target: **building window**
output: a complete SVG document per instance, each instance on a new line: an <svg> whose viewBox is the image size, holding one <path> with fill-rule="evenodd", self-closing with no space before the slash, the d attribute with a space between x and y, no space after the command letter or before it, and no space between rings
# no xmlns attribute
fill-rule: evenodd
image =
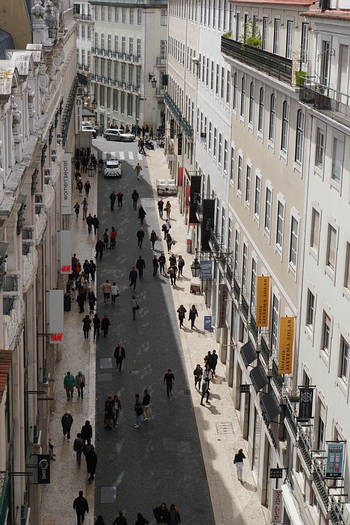
<svg viewBox="0 0 350 525"><path fill-rule="evenodd" d="M344 282L344 287L350 290L350 244L348 241L346 244L345 263Z"/></svg>
<svg viewBox="0 0 350 525"><path fill-rule="evenodd" d="M308 36L309 24L307 23L302 23L301 40L300 56L300 60L302 65L306 65L308 60Z"/></svg>
<svg viewBox="0 0 350 525"><path fill-rule="evenodd" d="M112 40L112 38L110 34L108 34L107 39L107 48L109 52L112 48L111 44L112 42L111 38Z"/></svg>
<svg viewBox="0 0 350 525"><path fill-rule="evenodd" d="M340 184L342 176L343 159L344 149L344 142L334 137L333 142L332 166L331 179Z"/></svg>
<svg viewBox="0 0 350 525"><path fill-rule="evenodd" d="M237 181L237 191L241 192L242 190L242 175L243 163L243 159L241 155L239 155L238 158L238 162Z"/></svg>
<svg viewBox="0 0 350 525"><path fill-rule="evenodd" d="M127 97L127 115L132 116L133 112L133 96L132 94L128 94Z"/></svg>
<svg viewBox="0 0 350 525"><path fill-rule="evenodd" d="M237 100L238 82L238 76L237 72L234 73L233 82L233 109L235 110L237 106Z"/></svg>
<svg viewBox="0 0 350 525"><path fill-rule="evenodd" d="M134 42L133 38L129 38L129 54L132 55L133 55L134 48L133 47L133 42Z"/></svg>
<svg viewBox="0 0 350 525"><path fill-rule="evenodd" d="M308 288L307 293L307 297L306 322L306 326L308 326L311 330L313 329L315 314L315 296Z"/></svg>
<svg viewBox="0 0 350 525"><path fill-rule="evenodd" d="M304 129L304 114L303 112L300 108L297 112L297 124L296 133L295 154L295 161L300 164L302 161L303 151Z"/></svg>
<svg viewBox="0 0 350 525"><path fill-rule="evenodd" d="M134 24L134 9L130 8L129 13L129 24L132 25Z"/></svg>
<svg viewBox="0 0 350 525"><path fill-rule="evenodd" d="M276 113L276 97L274 93L272 93L270 97L270 110L269 131L269 140L273 142L275 137L275 133Z"/></svg>
<svg viewBox="0 0 350 525"><path fill-rule="evenodd" d="M234 180L234 169L235 155L235 151L234 147L231 147L231 155L230 172L230 181L233 182Z"/></svg>
<svg viewBox="0 0 350 525"><path fill-rule="evenodd" d="M160 24L162 26L167 26L167 9L161 9Z"/></svg>
<svg viewBox="0 0 350 525"><path fill-rule="evenodd" d="M288 146L288 139L289 117L289 106L287 101L284 101L282 107L282 118L281 139L281 150L285 152L287 152Z"/></svg>
<svg viewBox="0 0 350 525"><path fill-rule="evenodd" d="M113 109L114 111L118 111L118 90L113 90Z"/></svg>
<svg viewBox="0 0 350 525"><path fill-rule="evenodd" d="M277 210L277 214L276 235L276 245L280 251L282 250L283 246L283 240L284 218L284 205L279 201L278 200Z"/></svg>
<svg viewBox="0 0 350 525"><path fill-rule="evenodd" d="M246 80L244 75L243 74L241 81L241 99L240 116L243 117L244 117L245 111L245 86Z"/></svg>
<svg viewBox="0 0 350 525"><path fill-rule="evenodd" d="M142 24L142 11L139 7L139 9L137 9L137 24L140 25Z"/></svg>
<svg viewBox="0 0 350 525"><path fill-rule="evenodd" d="M331 318L327 315L325 311L323 311L322 327L321 342L321 350L322 350L329 356L330 351L331 337Z"/></svg>
<svg viewBox="0 0 350 525"><path fill-rule="evenodd" d="M279 49L280 29L280 20L279 18L275 18L274 20L274 24L273 43L273 52L274 54L278 54L279 53Z"/></svg>
<svg viewBox="0 0 350 525"><path fill-rule="evenodd" d="M277 352L278 346L278 342L279 320L279 301L275 294L273 294L272 297L272 303L271 326L271 349L274 355L275 357Z"/></svg>
<svg viewBox="0 0 350 525"><path fill-rule="evenodd" d="M123 115L125 112L125 94L124 92L120 92L120 111Z"/></svg>
<svg viewBox="0 0 350 525"><path fill-rule="evenodd" d="M251 276L251 290L250 307L252 312L254 312L256 307L256 295L257 275L257 264L256 260L252 257Z"/></svg>
<svg viewBox="0 0 350 525"><path fill-rule="evenodd" d="M224 145L224 151L223 168L225 173L227 173L227 168L228 150L228 143L226 139L225 138Z"/></svg>
<svg viewBox="0 0 350 525"><path fill-rule="evenodd" d="M221 166L222 158L222 133L219 133L218 136L219 140L218 141L218 162Z"/></svg>
<svg viewBox="0 0 350 525"><path fill-rule="evenodd" d="M114 36L114 49L116 53L118 50L118 36Z"/></svg>
<svg viewBox="0 0 350 525"><path fill-rule="evenodd" d="M219 92L219 86L220 82L219 75L219 71L220 69L218 63L216 66L216 89L215 91L218 96Z"/></svg>
<svg viewBox="0 0 350 525"><path fill-rule="evenodd" d="M137 39L137 56L140 57L141 57L141 39Z"/></svg>
<svg viewBox="0 0 350 525"><path fill-rule="evenodd" d="M286 40L286 49L285 54L286 58L290 59L292 58L293 40L293 21L291 20L287 20Z"/></svg>
<svg viewBox="0 0 350 525"><path fill-rule="evenodd" d="M339 377L346 383L348 382L349 360L349 345L345 339L341 336L340 341L340 366Z"/></svg>
<svg viewBox="0 0 350 525"><path fill-rule="evenodd" d="M262 133L263 129L264 108L264 89L262 86L259 91L259 102L258 121L258 131Z"/></svg>
<svg viewBox="0 0 350 525"><path fill-rule="evenodd" d="M125 24L126 22L126 8L122 8L122 23Z"/></svg>
<svg viewBox="0 0 350 525"><path fill-rule="evenodd" d="M120 8L116 7L114 9L114 19L115 23L118 23L119 21L119 9Z"/></svg>
<svg viewBox="0 0 350 525"><path fill-rule="evenodd" d="M112 8L110 7L108 7L107 11L108 15L107 13L108 18L108 22L111 22L112 18Z"/></svg>
<svg viewBox="0 0 350 525"><path fill-rule="evenodd" d="M213 155L216 159L217 147L217 130L218 129L214 128L214 132L213 145Z"/></svg>
<svg viewBox="0 0 350 525"><path fill-rule="evenodd" d="M212 124L213 123L209 122L209 129L208 144L208 148L211 152L212 140Z"/></svg>
<svg viewBox="0 0 350 525"><path fill-rule="evenodd" d="M315 166L319 168L322 168L324 159L325 141L325 135L323 131L319 128L317 128L316 139L315 160Z"/></svg>
<svg viewBox="0 0 350 525"><path fill-rule="evenodd" d="M101 36L101 49L104 50L105 46L104 33L102 33Z"/></svg>
<svg viewBox="0 0 350 525"><path fill-rule="evenodd" d="M239 248L240 241L239 236L239 232L237 229L235 232L235 246L234 265L234 277L237 281L238 279L238 266Z"/></svg>
<svg viewBox="0 0 350 525"><path fill-rule="evenodd" d="M254 83L252 82L250 83L249 98L249 104L248 121L251 125L253 123L254 107Z"/></svg>
<svg viewBox="0 0 350 525"><path fill-rule="evenodd" d="M266 50L267 48L268 36L268 17L263 17L262 33L262 37L261 44L263 50Z"/></svg>
<svg viewBox="0 0 350 525"><path fill-rule="evenodd" d="M141 84L141 68L136 68L136 87L139 88L140 88Z"/></svg>
<svg viewBox="0 0 350 525"><path fill-rule="evenodd" d="M209 86L209 76L210 62L208 57L206 60L206 82L205 80L206 86Z"/></svg>
<svg viewBox="0 0 350 525"><path fill-rule="evenodd" d="M291 220L290 241L289 258L289 262L295 269L297 265L297 260L298 238L298 233L299 224L296 218L292 216Z"/></svg>
<svg viewBox="0 0 350 525"><path fill-rule="evenodd" d="M125 54L126 52L126 37L123 36L122 39L122 53Z"/></svg>
<svg viewBox="0 0 350 525"><path fill-rule="evenodd" d="M244 242L243 245L242 265L242 293L246 298L247 290L247 273L248 253L248 248L247 246Z"/></svg>
<svg viewBox="0 0 350 525"><path fill-rule="evenodd" d="M105 8L103 5L101 8L101 21L104 21L105 19Z"/></svg>
<svg viewBox="0 0 350 525"><path fill-rule="evenodd" d="M330 41L322 41L322 50L320 60L321 60L320 75L320 83L325 86L328 86L329 78L329 72L330 66L329 68L330 60L330 51L331 47L330 45Z"/></svg>
<svg viewBox="0 0 350 525"><path fill-rule="evenodd" d="M226 103L229 104L230 102L230 72L231 71L227 70L226 75Z"/></svg>
<svg viewBox="0 0 350 525"><path fill-rule="evenodd" d="M310 247L314 249L317 253L318 252L319 244L320 222L320 213L314 208L312 208L311 224L310 239Z"/></svg>
<svg viewBox="0 0 350 525"><path fill-rule="evenodd" d="M270 234L271 222L271 218L272 198L272 192L270 188L266 187L265 196L265 209L264 224L264 228L267 233Z"/></svg>
<svg viewBox="0 0 350 525"><path fill-rule="evenodd" d="M221 89L220 94L222 100L224 98L225 84L225 70L222 66L221 71Z"/></svg>
<svg viewBox="0 0 350 525"><path fill-rule="evenodd" d="M239 41L240 39L239 30L240 32L240 14L238 11L236 14L236 22L235 37L236 41Z"/></svg>
<svg viewBox="0 0 350 525"><path fill-rule="evenodd" d="M215 62L211 61L211 70L210 85L210 89L213 90L214 86L214 63Z"/></svg>
<svg viewBox="0 0 350 525"><path fill-rule="evenodd" d="M337 233L335 228L329 224L328 225L327 247L326 256L326 266L330 268L330 269L334 271L335 270L336 262L336 249Z"/></svg>
<svg viewBox="0 0 350 525"><path fill-rule="evenodd" d="M260 211L260 204L261 184L261 179L260 177L256 175L255 180L255 190L254 209L254 214L257 219L259 219Z"/></svg>
<svg viewBox="0 0 350 525"><path fill-rule="evenodd" d="M322 403L320 403L321 407L320 408L320 414L318 420L318 424L317 445L317 450L320 450L324 448L324 443L325 427L324 418L323 420L321 413L322 415L325 411L324 407L323 407Z"/></svg>
<svg viewBox="0 0 350 525"><path fill-rule="evenodd" d="M250 205L251 187L251 166L247 164L246 171L246 179L245 198L245 202L248 206Z"/></svg>

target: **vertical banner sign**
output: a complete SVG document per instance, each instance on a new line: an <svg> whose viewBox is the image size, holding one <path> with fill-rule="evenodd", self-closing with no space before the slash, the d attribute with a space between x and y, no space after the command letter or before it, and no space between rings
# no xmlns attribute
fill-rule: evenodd
<svg viewBox="0 0 350 525"><path fill-rule="evenodd" d="M257 290L256 323L256 327L269 327L269 300L270 276L258 276L257 281Z"/></svg>
<svg viewBox="0 0 350 525"><path fill-rule="evenodd" d="M225 284L220 284L219 287L219 311L218 328L222 328L225 326L226 316L227 291L227 288Z"/></svg>
<svg viewBox="0 0 350 525"><path fill-rule="evenodd" d="M300 388L299 414L298 419L302 421L308 420L312 417L313 399L313 388L306 387L304 388Z"/></svg>
<svg viewBox="0 0 350 525"><path fill-rule="evenodd" d="M203 212L203 216L201 230L201 252L210 252L209 240L210 238L210 233L213 228L214 224L214 220L215 200L213 199L203 199L203 206L202 210Z"/></svg>
<svg viewBox="0 0 350 525"><path fill-rule="evenodd" d="M190 186L188 185L186 185L185 190L185 200L186 206L189 206L190 202Z"/></svg>
<svg viewBox="0 0 350 525"><path fill-rule="evenodd" d="M280 317L280 332L279 343L278 366L278 374L292 374L293 362L293 354L294 332L294 317Z"/></svg>
<svg viewBox="0 0 350 525"><path fill-rule="evenodd" d="M61 175L61 191L62 195L61 204L61 210L62 214L72 214L71 203L71 190L72 186L71 177L71 153L64 153L61 168L62 172Z"/></svg>
<svg viewBox="0 0 350 525"><path fill-rule="evenodd" d="M281 524L282 523L283 511L283 505L282 490L280 489L273 489L272 492L272 516L271 523L277 524Z"/></svg>
<svg viewBox="0 0 350 525"><path fill-rule="evenodd" d="M37 478L38 484L50 484L50 456L48 455L38 455L37 458L38 458L37 471Z"/></svg>
<svg viewBox="0 0 350 525"><path fill-rule="evenodd" d="M332 478L330 479L338 478L342 477L343 459L344 451L344 442L327 442L327 461L326 478Z"/></svg>
<svg viewBox="0 0 350 525"><path fill-rule="evenodd" d="M178 178L177 182L178 186L182 186L183 184L183 174L184 168L178 168Z"/></svg>

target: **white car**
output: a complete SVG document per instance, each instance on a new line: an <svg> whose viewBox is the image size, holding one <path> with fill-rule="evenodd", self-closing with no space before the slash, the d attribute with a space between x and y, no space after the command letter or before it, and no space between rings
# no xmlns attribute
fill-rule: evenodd
<svg viewBox="0 0 350 525"><path fill-rule="evenodd" d="M104 171L103 171L105 179L106 178L119 178L122 176L121 165L119 160L115 159L109 159L105 161Z"/></svg>
<svg viewBox="0 0 350 525"><path fill-rule="evenodd" d="M104 138L108 141L112 140L117 141L127 142L131 142L135 140L135 135L131 133L123 131L124 130L118 129L114 129L110 128L105 130L104 134Z"/></svg>
<svg viewBox="0 0 350 525"><path fill-rule="evenodd" d="M84 131L92 133L93 138L95 139L97 135L96 131L94 127L90 125L83 125L82 127L82 131Z"/></svg>

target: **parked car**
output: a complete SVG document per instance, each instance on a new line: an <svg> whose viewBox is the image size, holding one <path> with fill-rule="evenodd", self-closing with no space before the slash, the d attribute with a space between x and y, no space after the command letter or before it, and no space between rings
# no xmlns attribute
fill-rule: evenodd
<svg viewBox="0 0 350 525"><path fill-rule="evenodd" d="M106 129L104 133L104 137L107 141L111 140L118 141L127 142L131 142L135 140L135 135L131 133L123 131L124 130L118 129L113 129L109 128L111 129Z"/></svg>
<svg viewBox="0 0 350 525"><path fill-rule="evenodd" d="M115 159L109 159L105 161L105 163L103 173L105 178L119 178L122 176L121 165L119 160Z"/></svg>
<svg viewBox="0 0 350 525"><path fill-rule="evenodd" d="M96 129L91 125L83 125L82 127L82 131L90 132L91 133L93 138L95 139L97 136Z"/></svg>

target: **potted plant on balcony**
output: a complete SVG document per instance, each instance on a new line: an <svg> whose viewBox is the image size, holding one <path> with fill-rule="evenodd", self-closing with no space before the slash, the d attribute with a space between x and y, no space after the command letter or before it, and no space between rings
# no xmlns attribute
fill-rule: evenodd
<svg viewBox="0 0 350 525"><path fill-rule="evenodd" d="M242 48L243 46L243 49L245 44L250 45L250 46L260 48L261 46L261 35L260 31L250 18L249 18L247 22L243 26L243 33L241 36Z"/></svg>

